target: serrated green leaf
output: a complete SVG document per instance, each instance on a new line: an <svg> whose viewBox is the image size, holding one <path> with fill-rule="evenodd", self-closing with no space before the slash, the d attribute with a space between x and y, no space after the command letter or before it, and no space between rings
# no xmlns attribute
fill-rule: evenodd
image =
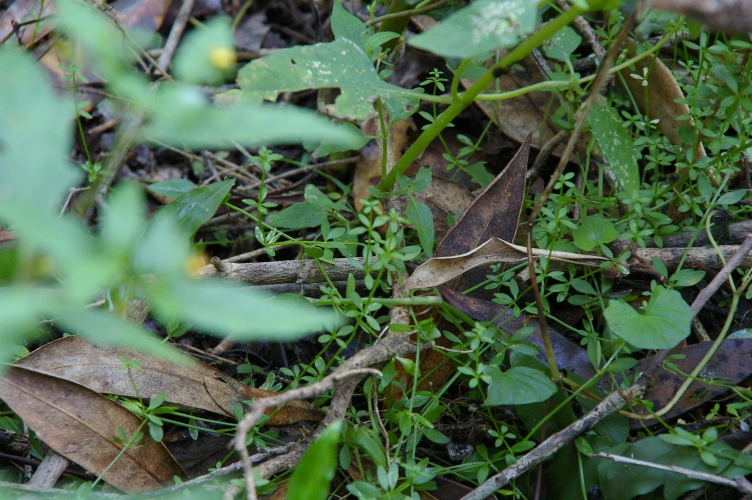
<svg viewBox="0 0 752 500"><path fill-rule="evenodd" d="M323 88L341 88L341 93L331 107L331 112L342 118L360 120L373 113L375 99L380 98L393 120L405 119L417 109L417 99L401 88L382 81L364 50L350 40L340 39L330 43L288 48L253 61L241 69L238 75L238 83L248 98L275 100L281 92Z"/></svg>
<svg viewBox="0 0 752 500"><path fill-rule="evenodd" d="M445 57L468 58L485 55L490 52L516 45L523 35L532 32L536 25L536 3L526 0L479 0L462 9L445 19L436 27L426 32L411 38L407 43L413 46Z"/></svg>
<svg viewBox="0 0 752 500"><path fill-rule="evenodd" d="M329 495L330 486L336 470L337 462L337 446L343 425L341 421L336 421L326 428L318 438L309 447L296 467L289 481L286 498L290 500L325 500Z"/></svg>
<svg viewBox="0 0 752 500"><path fill-rule="evenodd" d="M502 372L498 367L493 366L486 369L486 373L491 376L492 381L488 388L485 404L489 406L500 405L518 405L544 401L556 393L556 386L547 375L540 371L532 368L522 366L514 367Z"/></svg>
<svg viewBox="0 0 752 500"><path fill-rule="evenodd" d="M621 300L611 300L603 313L613 333L638 348L643 349L671 349L690 334L692 311L679 292L658 286L654 290L643 315Z"/></svg>
<svg viewBox="0 0 752 500"><path fill-rule="evenodd" d="M609 162L619 184L631 198L635 196L640 182L638 166L634 154L634 142L630 131L622 126L623 122L615 109L609 106L596 106L591 109L588 119L592 132L606 158Z"/></svg>

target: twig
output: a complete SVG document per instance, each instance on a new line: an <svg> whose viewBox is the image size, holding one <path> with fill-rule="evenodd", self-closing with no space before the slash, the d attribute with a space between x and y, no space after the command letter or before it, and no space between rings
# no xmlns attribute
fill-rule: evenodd
<svg viewBox="0 0 752 500"><path fill-rule="evenodd" d="M752 494L752 484L741 475L733 480L716 475L697 471L681 467L664 465L612 454L611 453L599 452L600 453L591 454L589 458L600 458L609 459L615 462L641 466L681 474L693 479L710 482L732 487L743 493L748 494Z"/></svg>
<svg viewBox="0 0 752 500"><path fill-rule="evenodd" d="M490 478L476 489L464 496L461 500L482 500L490 496L497 490L555 453L563 447L591 429L601 420L625 406L631 400L643 394L644 387L633 385L625 391L617 391L612 393L587 414L561 431L551 436L540 444L536 448L503 471Z"/></svg>
<svg viewBox="0 0 752 500"><path fill-rule="evenodd" d="M366 374L381 373L370 367L387 362L394 356L403 356L416 351L416 345L404 334L390 333L381 341L361 351L346 361L325 378L309 386L295 389L273 397L254 400L249 412L238 425L236 436L233 441L235 448L240 454L244 463L245 478L248 500L255 499L255 485L251 465L248 461L248 453L245 442L247 434L266 409L276 405L284 404L294 399L303 399L317 396L339 385L341 389L336 392L329 411L319 427L317 433L334 420L341 411L335 411L335 399L341 404L349 405L350 391L346 401L342 402L343 396L337 395L353 390ZM299 458L300 450L295 452L284 460L280 459L259 471L265 476L278 471L277 467L291 467ZM430 343L425 347L431 347Z"/></svg>
<svg viewBox="0 0 752 500"><path fill-rule="evenodd" d="M285 283L295 283L299 284L323 282L327 279L313 260L307 260L284 261L240 264L221 262L220 266L210 265L198 270L195 275L202 278L215 277L224 277L233 280L256 285L265 285ZM351 273L355 279L364 279L365 273L361 259L335 258L332 264L321 263L329 279L333 281L347 280ZM360 266L354 265L351 261L357 262Z"/></svg>
<svg viewBox="0 0 752 500"><path fill-rule="evenodd" d="M163 51L160 55L158 61L158 65L164 73L167 71L189 18L194 4L194 0L184 0L179 11L164 47Z"/></svg>
<svg viewBox="0 0 752 500"><path fill-rule="evenodd" d="M719 272L716 276L697 296L691 307L694 318L710 298L720 287L730 274L733 271L740 265L752 248L752 235L748 235L739 247L735 254L729 259L727 263Z"/></svg>

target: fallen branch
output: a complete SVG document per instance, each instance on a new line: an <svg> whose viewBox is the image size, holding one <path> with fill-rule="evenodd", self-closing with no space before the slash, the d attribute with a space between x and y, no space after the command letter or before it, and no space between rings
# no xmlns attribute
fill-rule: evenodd
<svg viewBox="0 0 752 500"><path fill-rule="evenodd" d="M697 471L677 466L669 466L645 461L608 453L600 452L599 453L591 454L589 458L598 458L609 459L615 462L641 466L681 474L687 477L707 482L711 482L732 487L745 494L752 494L752 484L742 476L737 477L732 480L716 475Z"/></svg>
<svg viewBox="0 0 752 500"><path fill-rule="evenodd" d="M555 453L566 445L591 429L599 422L609 415L621 409L630 401L643 393L644 387L633 385L625 391L617 391L612 393L584 416L561 431L549 437L530 452L506 469L490 478L476 489L464 496L461 500L482 500L494 494L494 492Z"/></svg>

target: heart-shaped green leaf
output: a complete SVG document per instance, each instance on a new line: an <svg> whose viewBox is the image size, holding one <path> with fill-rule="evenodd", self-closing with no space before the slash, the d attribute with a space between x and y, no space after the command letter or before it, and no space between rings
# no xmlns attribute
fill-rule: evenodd
<svg viewBox="0 0 752 500"><path fill-rule="evenodd" d="M661 287L656 287L643 314L641 314L622 300L612 300L604 312L607 321L613 333L636 347L644 349L665 349L672 348L689 335L692 316L692 311L679 292Z"/></svg>

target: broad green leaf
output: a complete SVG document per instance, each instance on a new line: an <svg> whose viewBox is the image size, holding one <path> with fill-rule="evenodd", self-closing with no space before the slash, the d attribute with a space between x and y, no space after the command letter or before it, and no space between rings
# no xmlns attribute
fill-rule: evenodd
<svg viewBox="0 0 752 500"><path fill-rule="evenodd" d="M313 227L319 227L326 219L327 215L327 211L320 206L309 201L296 203L276 214L272 219L272 224L276 227L287 229L299 229Z"/></svg>
<svg viewBox="0 0 752 500"><path fill-rule="evenodd" d="M185 36L180 45L173 61L174 76L181 82L196 84L217 85L222 83L229 77L234 75L236 64L234 49L233 34L230 19L223 16L219 16L212 19L202 26L191 31Z"/></svg>
<svg viewBox="0 0 752 500"><path fill-rule="evenodd" d="M73 167L66 159L71 150L73 108L66 99L55 95L40 65L26 54L18 51L0 48L0 143L0 218L4 215L3 210L5 206L19 208L19 214L28 211L50 214L57 214L71 187L81 179L83 172Z"/></svg>
<svg viewBox="0 0 752 500"><path fill-rule="evenodd" d="M154 301L154 309L158 316L165 322L176 319L191 323L199 330L224 336L231 335L240 340L251 340L288 341L297 339L308 334L335 326L335 315L329 311L309 305L293 304L287 301L275 301L272 297L232 283L213 281L174 280L168 283L162 283L155 285L150 295Z"/></svg>
<svg viewBox="0 0 752 500"><path fill-rule="evenodd" d="M600 216L588 216L583 219L578 227L573 231L574 243L577 247L585 251L590 251L602 244L606 244L615 240L619 234L614 225L611 221Z"/></svg>
<svg viewBox="0 0 752 500"><path fill-rule="evenodd" d="M101 236L103 240L109 247L109 251L125 251L131 248L140 236L142 230L146 223L146 208L142 190L134 183L121 183L111 193L104 211Z"/></svg>
<svg viewBox="0 0 752 500"><path fill-rule="evenodd" d="M336 470L337 462L337 448L342 428L342 421L336 421L328 427L321 434L309 447L296 467L289 481L286 498L290 500L325 500L329 495L330 486Z"/></svg>
<svg viewBox="0 0 752 500"><path fill-rule="evenodd" d="M634 154L634 142L630 131L622 126L623 122L615 109L609 106L593 106L588 118L591 129L604 155L610 164L619 184L630 197L634 197L639 187L639 169Z"/></svg>
<svg viewBox="0 0 752 500"><path fill-rule="evenodd" d="M241 69L238 75L238 84L249 98L275 100L280 93L318 88L338 88L342 90L331 107L331 112L342 119L361 120L374 113L374 103L379 97L393 120L408 118L417 108L417 99L411 96L417 91L409 92L381 80L366 53L354 42L343 38L330 43L288 48L253 61Z"/></svg>
<svg viewBox="0 0 752 500"><path fill-rule="evenodd" d="M175 217L170 214L160 212L149 224L143 237L137 244L132 257L133 266L138 273L146 273L167 279L182 278L186 272L186 268L190 253L188 238L185 231L178 224Z"/></svg>
<svg viewBox="0 0 752 500"><path fill-rule="evenodd" d="M406 213L408 220L416 227L421 245L423 249L429 258L433 257L434 243L434 226L433 217L430 209L425 203L417 202L412 197L407 208Z"/></svg>
<svg viewBox="0 0 752 500"><path fill-rule="evenodd" d="M52 293L48 290L39 290L26 287L18 286L0 288L0 325L2 325L2 333L0 337L0 363L10 362L13 354L13 347L16 343L37 333L42 333L43 330L39 323L44 312L44 304L51 299Z"/></svg>
<svg viewBox="0 0 752 500"><path fill-rule="evenodd" d="M365 52L367 39L372 35L373 29L366 27L364 23L358 18L350 13L344 8L339 0L335 0L333 4L333 8L331 16L331 25L332 31L336 40L348 40L354 43Z"/></svg>
<svg viewBox="0 0 752 500"><path fill-rule="evenodd" d="M511 368L502 372L497 366L486 367L486 373L491 376L492 381L488 388L485 404L489 406L502 405L518 405L544 401L556 393L557 388L547 375L540 371L532 368L521 366Z"/></svg>
<svg viewBox="0 0 752 500"><path fill-rule="evenodd" d="M638 348L643 349L671 349L690 334L692 311L679 292L658 286L654 290L643 315L621 300L611 300L603 313L613 333Z"/></svg>
<svg viewBox="0 0 752 500"><path fill-rule="evenodd" d="M561 29L552 37L543 44L541 48L548 57L564 62L568 61L571 55L580 45L582 38L568 25Z"/></svg>
<svg viewBox="0 0 752 500"><path fill-rule="evenodd" d="M169 216L178 221L179 227L192 237L204 223L211 219L222 202L229 193L234 183L234 180L219 181L189 192L179 197L163 208L154 219Z"/></svg>
<svg viewBox="0 0 752 500"><path fill-rule="evenodd" d="M528 0L479 0L462 9L445 19L436 27L409 40L410 45L445 57L468 58L485 55L490 52L516 45L522 36L533 31L536 25L536 3Z"/></svg>
<svg viewBox="0 0 752 500"><path fill-rule="evenodd" d="M212 104L206 95L197 88L186 86L173 86L163 85L149 107L150 120L140 135L142 140L155 139L172 144L188 146L194 148L219 148L231 145L235 142L246 145L267 145L285 143L299 143L307 141L329 141L352 147L357 146L360 137L347 128L339 127L310 111L289 106L283 108L273 105L258 105L243 101L233 105L221 106Z"/></svg>
<svg viewBox="0 0 752 500"><path fill-rule="evenodd" d="M186 179L173 179L171 180L161 181L148 185L147 189L156 194L170 198L176 198L191 191L196 187L194 183Z"/></svg>

